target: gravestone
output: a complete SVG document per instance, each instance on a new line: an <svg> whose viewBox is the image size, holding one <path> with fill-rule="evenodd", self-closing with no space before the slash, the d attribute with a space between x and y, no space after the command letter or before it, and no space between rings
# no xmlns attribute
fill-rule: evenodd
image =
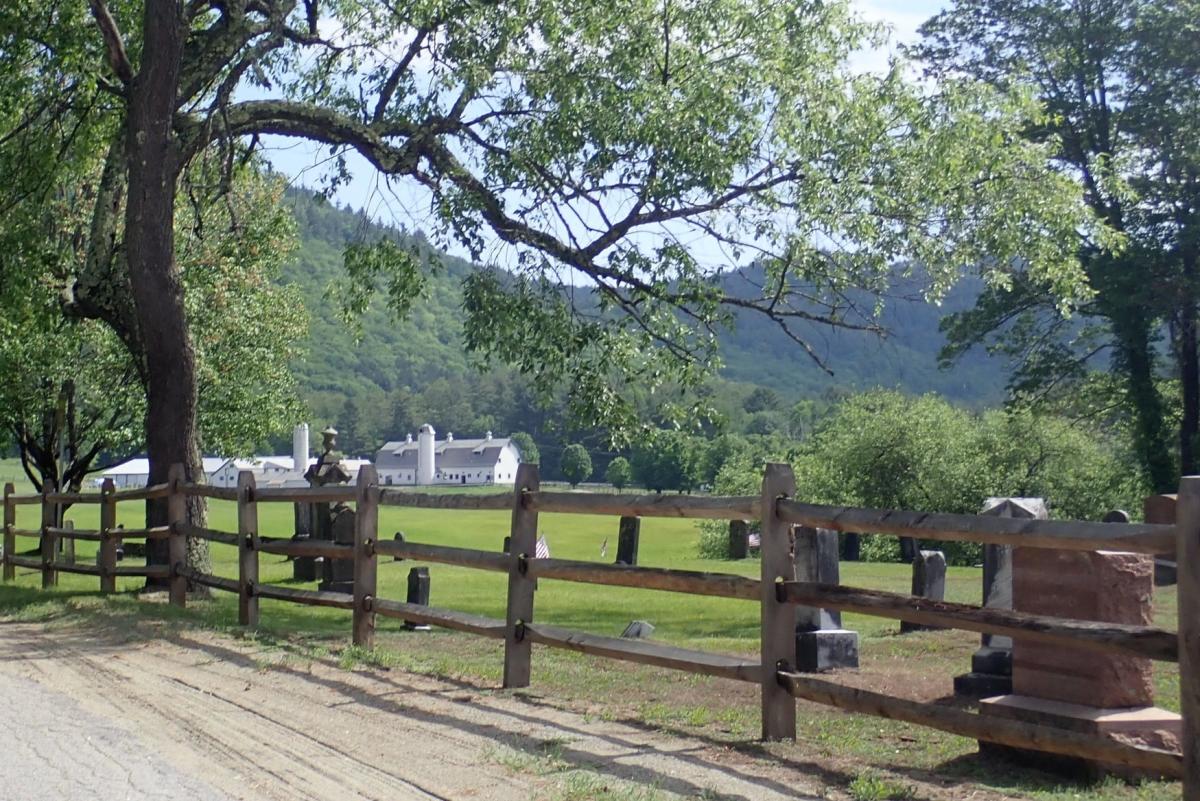
<svg viewBox="0 0 1200 801"><path fill-rule="evenodd" d="M954 678L955 695L977 698L1000 695L1012 692L1012 638L998 635L982 634L981 647L972 655L971 672ZM1012 610L1012 546L986 544L983 549L983 605L988 608ZM1048 515L1044 500L1040 498L988 498L979 514L1008 518L1046 519Z"/></svg>
<svg viewBox="0 0 1200 801"><path fill-rule="evenodd" d="M1146 523L1173 525L1175 521L1175 508L1177 496L1173 494L1164 494L1145 497L1143 505L1143 518ZM1155 561L1154 581L1156 586L1169 586L1177 583L1176 553L1156 554Z"/></svg>
<svg viewBox="0 0 1200 801"><path fill-rule="evenodd" d="M120 548L123 554L132 558L145 558L146 554L146 544L144 540L140 542L120 540ZM124 529L124 524L118 524L117 529L120 530Z"/></svg>
<svg viewBox="0 0 1200 801"><path fill-rule="evenodd" d="M1180 716L1154 707L1154 685L1151 659L1115 652L1103 652L1067 645L1028 640L1016 637L1012 652L1012 694L981 701L980 713L1105 737L1117 735L1124 741L1153 748L1175 749L1180 735ZM1049 549L1017 548L1012 557L1013 607L1018 612L1091 621L1146 626L1152 623L1153 558L1147 555L1110 551L1088 552ZM1109 772L1131 777L1139 774L1090 760L1058 757L1024 750L1019 752L1040 766L1094 779ZM983 751L1012 752L987 745Z"/></svg>
<svg viewBox="0 0 1200 801"><path fill-rule="evenodd" d="M861 558L861 534L853 532L843 532L841 540L841 561L858 562Z"/></svg>
<svg viewBox="0 0 1200 801"><path fill-rule="evenodd" d="M900 537L899 540L901 562L910 563L917 557L918 548L916 539L911 537Z"/></svg>
<svg viewBox="0 0 1200 801"><path fill-rule="evenodd" d="M730 559L737 560L749 558L749 542L750 526L748 520L729 520L728 555Z"/></svg>
<svg viewBox="0 0 1200 801"><path fill-rule="evenodd" d="M798 672L815 672L858 666L858 633L841 628L840 611L797 605L795 609L796 631L796 663ZM794 530L794 562L797 580L829 584L839 584L838 535L836 531L797 526Z"/></svg>
<svg viewBox="0 0 1200 801"><path fill-rule="evenodd" d="M407 603L417 605L428 606L430 598L430 576L428 567L415 567L410 569L407 581ZM410 621L405 621L405 628L409 630L429 630L431 626Z"/></svg>
<svg viewBox="0 0 1200 801"><path fill-rule="evenodd" d="M945 599L946 560L943 552L921 550L912 563L912 576L911 595L941 601ZM902 634L939 628L901 620L900 630Z"/></svg>
<svg viewBox="0 0 1200 801"><path fill-rule="evenodd" d="M336 448L337 430L330 427L323 431L323 451L314 464L310 465L303 474L311 487L347 484L351 478ZM333 523L336 516L350 509L344 504L331 505L328 501L301 505L307 508L309 515L308 526L298 525L293 539L302 540L307 537L328 541L337 541L333 535ZM333 574L342 569L334 566L335 562L341 561L310 557L297 557L293 562L293 576L295 580L310 581L322 577L322 590L329 583Z"/></svg>
<svg viewBox="0 0 1200 801"><path fill-rule="evenodd" d="M75 539L72 537L59 537L59 548L61 557L64 563L74 565L76 560L75 545ZM67 530L74 530L74 521L64 521L62 527Z"/></svg>
<svg viewBox="0 0 1200 801"><path fill-rule="evenodd" d="M405 538L403 532L398 531L394 533L393 538L394 542L401 544L405 543ZM403 561L404 557L398 555L393 557L393 561L396 562Z"/></svg>
<svg viewBox="0 0 1200 801"><path fill-rule="evenodd" d="M635 620L628 624L620 636L629 639L642 639L650 637L656 628L647 621Z"/></svg>
<svg viewBox="0 0 1200 801"><path fill-rule="evenodd" d="M509 553L510 551L511 535L506 535L503 539L502 552Z"/></svg>
<svg viewBox="0 0 1200 801"><path fill-rule="evenodd" d="M615 564L633 565L637 564L640 529L640 517L622 516L619 523L619 530L618 545Z"/></svg>
<svg viewBox="0 0 1200 801"><path fill-rule="evenodd" d="M318 586L318 590L349 593L353 593L354 565L353 557L322 560L322 581ZM331 511L330 539L337 544L353 545L355 541L355 511L342 504L338 504Z"/></svg>

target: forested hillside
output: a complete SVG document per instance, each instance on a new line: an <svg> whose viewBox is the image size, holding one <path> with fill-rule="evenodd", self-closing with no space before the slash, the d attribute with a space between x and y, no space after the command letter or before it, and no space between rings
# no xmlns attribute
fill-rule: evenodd
<svg viewBox="0 0 1200 801"><path fill-rule="evenodd" d="M481 373L473 368L461 345L459 282L470 266L460 259L442 255L442 268L428 279L427 291L406 320L396 322L379 302L360 321L362 341L355 343L356 328L342 320L336 304L326 297L327 287L341 276L342 250L345 243L411 234L375 225L358 213L335 207L302 191L287 195L298 223L301 241L297 259L285 269L283 280L300 285L312 320L306 357L295 366L302 392L316 419L340 426L347 449L367 451L383 438L400 435L427 420L439 429L474 434L490 428L500 433L528 430L542 443L552 445L566 436L559 413L538 408L522 379L498 366ZM962 404L980 407L1000 400L1004 377L983 355L976 355L951 371L939 371L935 359L942 342L937 322L945 312L962 308L973 302L975 286L958 288L942 307L899 301L883 316L890 335L882 339L870 333L813 328L810 341L835 372L830 377L765 318L745 314L736 330L723 335L722 391L712 393L720 409L731 415L744 415L743 402L756 385L776 390L784 407L800 400L829 397L843 390L881 386L913 393L938 392ZM597 432L571 432L575 438L598 440Z"/></svg>

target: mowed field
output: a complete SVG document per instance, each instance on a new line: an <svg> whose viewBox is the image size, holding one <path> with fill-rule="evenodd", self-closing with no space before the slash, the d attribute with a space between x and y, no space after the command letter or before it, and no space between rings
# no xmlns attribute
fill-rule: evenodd
<svg viewBox="0 0 1200 801"><path fill-rule="evenodd" d="M757 604L744 601L543 580L535 598L539 621L615 636L633 619L649 620L656 628L655 637L675 644L735 652L756 651L759 624ZM399 530L409 541L499 551L509 530L510 513L499 511L455 511L382 507L380 515L380 539L390 538ZM696 557L699 532L694 520L647 518L641 524L639 564L757 576L758 560L716 561ZM432 604L503 619L507 578L500 573L435 564L430 567ZM554 557L601 562L601 549L607 539L606 562L612 562L617 550L617 517L542 513L538 523ZM907 592L910 578L894 565L848 564L843 567L846 583ZM421 563L380 558L379 597L405 600L408 569ZM293 531L293 506L282 503L258 504L260 534L267 536L290 536ZM970 568L950 568L947 584L948 599L975 603L980 593L980 571ZM278 556L262 554L260 564L261 580L305 588L316 584L293 582L291 563ZM236 503L211 500L209 507L209 527L236 532ZM232 577L237 575L237 549L215 543L211 548L214 574ZM847 615L847 624L871 637L896 627L882 619ZM144 504L132 501L118 506L118 521L129 529L144 525ZM98 528L98 507L78 505L66 515L79 529ZM348 615L342 610L309 608L302 611L348 631ZM19 506L17 527L37 528L40 519L38 506ZM278 607L295 610L292 604L263 600L263 622L269 625ZM78 542L77 559L94 561L96 544ZM95 578L62 576L62 583L76 586L96 585ZM32 539L18 542L20 551L36 547ZM123 583L131 590L141 582L131 578ZM380 619L381 630L398 624Z"/></svg>
<svg viewBox="0 0 1200 801"><path fill-rule="evenodd" d="M980 760L973 741L913 726L849 715L801 702L799 742L794 746L770 746L793 758L813 759L821 771L838 773L846 783L879 773L898 787L969 783L994 792L1046 798L1153 799L1178 797L1178 784L1157 782L1133 787L1116 781L1085 788L1039 772ZM734 744L752 743L758 730L757 692L753 686L589 657L540 647L534 649L532 690L545 700L613 718L706 735ZM753 602L542 580L536 595L536 620L612 636L634 618L654 624L654 638L675 645L736 654L755 654L758 647L759 608ZM498 686L502 666L502 643L451 632L407 632L397 620L378 618L378 651L368 655L348 647L351 619L348 611L301 606L263 599L260 628L253 635L268 647L304 654L332 654L351 666L364 662L448 676L484 686ZM843 625L860 633L862 669L838 674L847 683L924 700L945 702L952 693L952 676L966 671L979 635L945 630L899 636L896 621L847 613ZM464 512L382 507L379 538L401 531L412 541L500 551L511 520L508 512ZM699 532L694 521L650 518L642 520L639 564L757 576L758 560L716 561L696 557ZM147 614L179 618L166 610L148 611L129 596L106 600L95 599L96 578L62 574L59 588L48 596L41 592L38 573L19 569L17 581L0 590L0 606L34 606L42 600L69 598L73 612L103 609L134 626ZM431 564L431 604L503 619L507 579L504 574ZM607 562L614 559L617 543L617 517L543 514L538 524L555 557L600 561L601 544L607 539ZM911 573L908 565L842 563L843 584L908 593ZM236 632L236 598L218 591L212 600L195 603L183 620ZM419 563L380 558L379 597L405 600L408 569ZM947 600L979 603L981 575L976 568L949 568ZM260 503L260 532L271 537L292 534L292 505ZM292 565L279 556L261 555L261 580L301 588L316 587L292 581ZM1155 665L1159 705L1172 710L1178 706L1178 675L1174 665ZM235 532L236 504L210 502L209 526ZM1176 617L1173 587L1156 592L1157 624L1174 629ZM236 549L212 545L213 573L236 578ZM98 508L78 505L68 515L78 528L96 528ZM143 503L121 504L118 519L128 528L143 525ZM38 526L37 506L21 507L18 527ZM95 544L79 542L77 559L94 560ZM139 579L123 579L118 589L132 591L142 585ZM23 538L17 550L32 550L37 542Z"/></svg>

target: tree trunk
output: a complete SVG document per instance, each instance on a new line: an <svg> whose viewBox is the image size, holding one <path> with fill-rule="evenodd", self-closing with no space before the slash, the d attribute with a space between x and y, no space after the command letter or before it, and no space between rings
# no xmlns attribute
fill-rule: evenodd
<svg viewBox="0 0 1200 801"><path fill-rule="evenodd" d="M1182 414L1180 426L1180 470L1183 475L1195 475L1197 471L1196 453L1197 439L1200 434L1200 356L1197 339L1197 306L1195 297L1196 255L1190 251L1184 253L1182 259L1183 285L1182 298L1178 312L1179 330L1178 354L1182 401Z"/></svg>
<svg viewBox="0 0 1200 801"><path fill-rule="evenodd" d="M147 409L145 425L150 484L165 482L170 465L184 463L187 480L203 480L197 433L195 353L188 334L182 278L174 257L174 202L182 164L179 149L172 130L185 32L180 4L174 0L147 0L144 11L142 64L130 87L126 133L128 176L125 241L129 275L145 362ZM166 503L161 500L147 503L147 525L166 524ZM148 563L161 565L167 561L166 541L155 541L147 547ZM204 513L203 503L189 504L189 517L202 524ZM197 550L189 546L189 561ZM150 580L148 586L166 582Z"/></svg>
<svg viewBox="0 0 1200 801"><path fill-rule="evenodd" d="M1116 341L1116 367L1124 374L1133 408L1135 450L1153 492L1159 493L1175 491L1177 475L1171 459L1164 417L1163 401L1155 383L1153 351L1151 346L1150 323L1145 314L1127 308L1110 318Z"/></svg>

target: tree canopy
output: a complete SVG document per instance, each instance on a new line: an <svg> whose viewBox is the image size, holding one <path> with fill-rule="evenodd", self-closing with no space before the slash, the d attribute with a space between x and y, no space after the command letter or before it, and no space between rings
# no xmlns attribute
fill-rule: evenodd
<svg viewBox="0 0 1200 801"><path fill-rule="evenodd" d="M1173 491L1179 471L1196 472L1200 432L1200 358L1197 351L1197 260L1200 253L1200 59L1194 46L1196 3L1149 0L1074 0L1060 4L1037 0L958 0L923 26L924 39L916 51L935 78L962 77L980 80L1003 91L1019 88L1033 91L1048 113L1021 133L1027 140L1051 145L1055 169L1076 182L1078 195L1113 229L1127 238L1122 252L1083 247L1080 255L1095 297L1079 307L1080 315L1068 321L1054 311L1061 298L1045 279L1018 271L1012 292L987 291L973 310L957 316L948 327L950 359L980 343L1009 358L1013 364L1012 391L1021 402L1066 402L1108 359L1125 384L1113 398L1131 416L1140 465L1158 491ZM1159 364L1165 350L1173 360L1178 381L1172 394L1164 394ZM1178 460L1171 457L1168 437L1171 407L1179 407ZM1169 349L1159 346L1165 332Z"/></svg>
<svg viewBox="0 0 1200 801"><path fill-rule="evenodd" d="M574 487L591 477L593 470L592 460L586 449L578 443L571 443L564 448L560 461L560 468L567 481Z"/></svg>
<svg viewBox="0 0 1200 801"><path fill-rule="evenodd" d="M591 4L536 0L514 4L359 0L91 0L89 7L18 0L0 10L0 162L7 177L1 207L34 219L83 161L100 159L99 178L86 201L91 214L82 261L61 282L77 314L103 320L130 350L146 390L146 441L154 483L177 461L193 479L199 472L198 345L179 260L174 201L182 189L205 199L226 195L232 172L266 135L308 140L330 148L333 184L346 178L344 155L356 151L380 174L424 194L432 216L431 239L487 261L464 281L465 346L476 355L512 363L544 393L565 384L573 413L629 435L637 429L628 389L694 385L714 364L714 332L737 311L753 311L773 321L804 349L797 321L873 329L877 307L851 300L850 289L882 294L900 262L923 265L927 295L939 298L969 264L997 284L1007 284L1016 259L1029 275L1052 286L1064 305L1088 296L1074 257L1081 241L1104 248L1109 238L1063 176L1045 172L1053 147L1020 137L1039 113L1027 97L949 78L935 86L909 81L903 63L880 75L854 73L850 57L877 35L842 3L708 0L685 4L638 0ZM382 287L393 310L409 310L429 265L417 252L365 243L347 254L351 307L361 307L371 287ZM749 292L726 293L716 276L754 263L764 272ZM687 414L663 398L664 415ZM211 169L191 169L211 156Z"/></svg>

